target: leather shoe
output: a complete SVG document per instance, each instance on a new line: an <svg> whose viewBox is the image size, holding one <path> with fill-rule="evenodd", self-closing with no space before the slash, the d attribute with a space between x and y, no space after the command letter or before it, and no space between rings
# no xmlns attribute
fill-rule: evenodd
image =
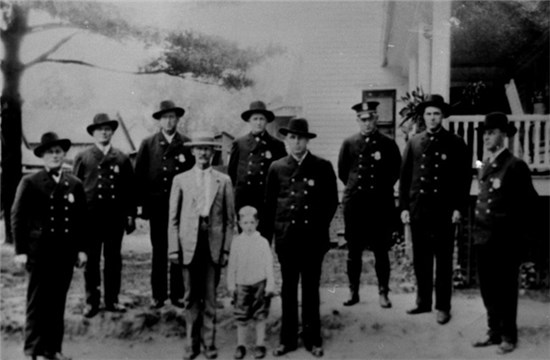
<svg viewBox="0 0 550 360"><path fill-rule="evenodd" d="M184 304L183 301L182 301L178 299L174 300L171 300L172 305L178 308L184 308Z"/></svg>
<svg viewBox="0 0 550 360"><path fill-rule="evenodd" d="M324 353L324 351L322 347L320 346L313 346L310 352L313 356L318 358L323 357Z"/></svg>
<svg viewBox="0 0 550 360"><path fill-rule="evenodd" d="M105 306L105 310L110 312L114 312L121 313L126 312L126 308L124 305L117 303L111 303L113 304L108 304Z"/></svg>
<svg viewBox="0 0 550 360"><path fill-rule="evenodd" d="M218 353L216 347L212 346L210 346L205 349L204 354L205 358L210 359L216 359L218 355Z"/></svg>
<svg viewBox="0 0 550 360"><path fill-rule="evenodd" d="M195 347L185 346L184 349L183 360L192 360L196 358L200 353L200 349Z"/></svg>
<svg viewBox="0 0 550 360"><path fill-rule="evenodd" d="M479 340L473 342L472 345L474 347L486 347L494 345L499 345L501 342L501 338L496 336L485 335L487 336Z"/></svg>
<svg viewBox="0 0 550 360"><path fill-rule="evenodd" d="M360 299L358 293L354 292L352 292L350 299L349 299L342 304L345 306L352 306L358 303L359 303Z"/></svg>
<svg viewBox="0 0 550 360"><path fill-rule="evenodd" d="M505 340L501 342L496 351L496 353L501 355L509 353L515 350L516 344L515 344Z"/></svg>
<svg viewBox="0 0 550 360"><path fill-rule="evenodd" d="M163 307L164 306L164 302L165 301L161 300L154 299L151 305L151 308L154 309L159 309Z"/></svg>
<svg viewBox="0 0 550 360"><path fill-rule="evenodd" d="M418 314L431 312L431 308L417 306L417 307L407 310L406 313L410 315L414 315Z"/></svg>
<svg viewBox="0 0 550 360"><path fill-rule="evenodd" d="M379 296L379 302L381 307L384 308L391 308L392 306L392 304L388 297L389 296L385 293L381 293Z"/></svg>
<svg viewBox="0 0 550 360"><path fill-rule="evenodd" d="M273 352L273 356L278 357L282 356L297 349L297 346L290 346L282 344L280 344Z"/></svg>
<svg viewBox="0 0 550 360"><path fill-rule="evenodd" d="M446 311L441 311L441 310L437 312L436 319L437 323L443 325L449 322L451 318L451 316L450 312Z"/></svg>
<svg viewBox="0 0 550 360"><path fill-rule="evenodd" d="M55 352L57 353L49 354L46 353L43 355L45 359L50 360L71 360L73 359L67 356L66 356L59 352Z"/></svg>
<svg viewBox="0 0 550 360"><path fill-rule="evenodd" d="M238 345L236 349L233 358L239 360L244 358L246 354L246 350L245 346L241 345Z"/></svg>
<svg viewBox="0 0 550 360"><path fill-rule="evenodd" d="M257 359L261 359L265 357L267 351L265 346L259 345L260 346L256 346L254 350L254 358Z"/></svg>
<svg viewBox="0 0 550 360"><path fill-rule="evenodd" d="M98 314L99 312L99 307L97 306L90 306L90 305L86 307L84 311L84 317L88 318L92 318Z"/></svg>

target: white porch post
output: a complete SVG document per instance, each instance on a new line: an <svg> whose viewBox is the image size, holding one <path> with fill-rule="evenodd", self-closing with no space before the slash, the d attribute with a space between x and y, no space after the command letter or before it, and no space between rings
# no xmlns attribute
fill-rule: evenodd
<svg viewBox="0 0 550 360"><path fill-rule="evenodd" d="M418 39L418 76L417 80L419 85L425 93L431 93L431 68L432 56L431 52L432 47L431 32L431 26L424 22L420 22L417 29Z"/></svg>
<svg viewBox="0 0 550 360"><path fill-rule="evenodd" d="M431 70L431 92L442 95L446 101L449 101L450 89L451 46L451 29L450 22L452 1L433 1L433 29L431 62L433 66Z"/></svg>
<svg viewBox="0 0 550 360"><path fill-rule="evenodd" d="M409 55L409 57L408 86L409 84L408 88L409 92L413 91L419 85L418 78L418 56L417 54L416 54Z"/></svg>

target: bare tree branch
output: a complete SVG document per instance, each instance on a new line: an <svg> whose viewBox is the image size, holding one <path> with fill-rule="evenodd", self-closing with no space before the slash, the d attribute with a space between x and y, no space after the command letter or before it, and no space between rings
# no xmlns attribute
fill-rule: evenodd
<svg viewBox="0 0 550 360"><path fill-rule="evenodd" d="M28 68L36 64L44 61L48 59L48 57L56 51L62 46L66 43L78 33L79 32L76 32L66 37L61 40L49 50L45 52L39 56L37 58L26 64L27 69Z"/></svg>
<svg viewBox="0 0 550 360"><path fill-rule="evenodd" d="M30 33L35 33L43 31L59 29L84 29L81 27L73 25L75 24L54 23L47 23L49 24L44 24L33 26L26 27L28 28L27 33L32 34Z"/></svg>

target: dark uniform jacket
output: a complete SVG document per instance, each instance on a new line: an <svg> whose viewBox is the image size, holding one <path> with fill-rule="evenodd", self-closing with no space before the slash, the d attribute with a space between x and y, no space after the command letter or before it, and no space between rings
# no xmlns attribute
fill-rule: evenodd
<svg viewBox="0 0 550 360"><path fill-rule="evenodd" d="M496 158L492 163L486 163L479 171L479 192L475 210L475 244L481 244L503 242L508 240L521 241L523 236L519 236L526 231L526 226L531 217L537 195L532 183L530 171L525 162L512 155L506 148Z"/></svg>
<svg viewBox="0 0 550 360"><path fill-rule="evenodd" d="M300 165L293 157L289 155L272 163L269 170L267 179L265 215L264 220L266 224L268 234L274 234L275 240L275 247L277 251L292 250L297 247L309 247L327 250L329 243L329 227L338 203L336 177L330 162L308 152ZM299 243L292 236L296 234L302 234L306 236L300 236Z"/></svg>
<svg viewBox="0 0 550 360"><path fill-rule="evenodd" d="M93 145L75 156L74 169L74 173L83 183L89 211L94 212L100 211L104 213L116 214L122 216L135 216L135 208L136 206L134 185L135 187L134 171L129 157L121 151L111 146L106 155L95 145Z"/></svg>
<svg viewBox="0 0 550 360"><path fill-rule="evenodd" d="M31 268L36 264L42 264L50 262L63 261L74 264L78 251L84 251L86 244L85 230L86 210L86 200L82 183L73 175L63 172L58 184L53 179L44 169L36 173L23 177L18 187L11 214L11 218L16 254L27 254L27 267Z"/></svg>
<svg viewBox="0 0 550 360"><path fill-rule="evenodd" d="M235 202L237 212L242 206L249 205L254 206L261 212L260 208L263 204L266 183L266 179L269 167L273 161L277 160L286 155L284 144L264 131L261 136L255 136L251 133L237 139L233 142L228 167L228 173L234 186Z"/></svg>
<svg viewBox="0 0 550 360"><path fill-rule="evenodd" d="M396 222L397 212L395 206L394 185L398 178L401 164L401 155L399 149L393 140L377 131L367 136L359 133L345 139L340 150L338 162L338 175L341 181L346 185L342 201L344 208L344 212L346 228L346 239L363 241L371 235L372 241L376 241L375 237L382 232L391 233Z"/></svg>
<svg viewBox="0 0 550 360"><path fill-rule="evenodd" d="M400 180L399 193L400 206L401 210L410 210L411 221L429 222L436 225L441 221L450 222L453 210L465 211L471 180L471 166L469 153L463 139L442 128L433 135L426 131L416 135L409 140L404 151Z"/></svg>
<svg viewBox="0 0 550 360"><path fill-rule="evenodd" d="M190 140L187 137L176 132L172 140L169 144L162 133L157 133L143 140L139 149L136 160L135 170L137 182L138 194L138 204L142 206L145 213L160 210L156 207L160 204L166 205L162 210L168 212L168 203L173 177L178 174L192 168L195 162L189 148L182 144Z"/></svg>

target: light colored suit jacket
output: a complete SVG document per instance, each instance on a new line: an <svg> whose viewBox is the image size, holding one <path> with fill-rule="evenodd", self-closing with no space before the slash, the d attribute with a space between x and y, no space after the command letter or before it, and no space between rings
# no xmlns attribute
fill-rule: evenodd
<svg viewBox="0 0 550 360"><path fill-rule="evenodd" d="M181 248L183 265L187 265L191 263L197 246L199 221L201 209L198 208L199 191L196 182L195 173L192 169L174 177L170 195L168 234L168 254L178 253ZM231 180L227 175L212 169L210 181L209 227L208 234L210 253L214 263L223 266L226 262L235 228L234 217L234 200Z"/></svg>

